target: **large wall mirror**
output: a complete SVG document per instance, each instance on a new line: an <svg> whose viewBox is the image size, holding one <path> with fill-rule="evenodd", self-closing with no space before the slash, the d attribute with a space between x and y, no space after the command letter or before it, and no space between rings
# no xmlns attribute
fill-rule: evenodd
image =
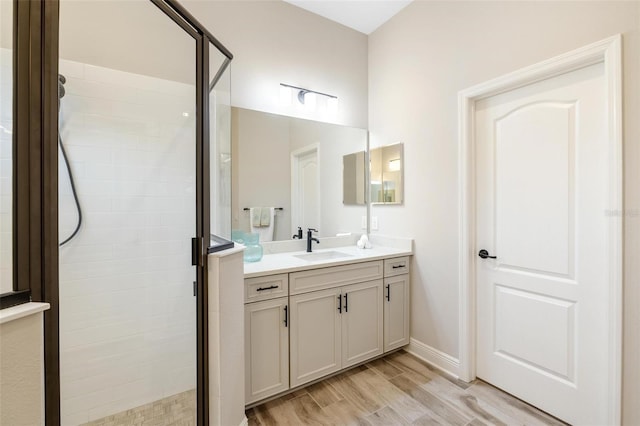
<svg viewBox="0 0 640 426"><path fill-rule="evenodd" d="M399 143L393 145L383 146L370 150L370 191L372 204L403 204L403 144Z"/></svg>
<svg viewBox="0 0 640 426"><path fill-rule="evenodd" d="M327 237L348 232L356 233L361 232L362 217L368 215L364 201L358 203L358 196L353 194L355 203L345 203L343 171L345 156L360 152L362 160L367 147L367 130L348 127L232 107L232 229L247 232L253 231L251 221L259 217L249 209L275 208L273 219L266 213L262 216L267 218L265 226L260 226L261 241L268 241L264 233L272 233L272 240L291 240L298 227L319 229L317 235ZM361 181L364 186L364 166Z"/></svg>

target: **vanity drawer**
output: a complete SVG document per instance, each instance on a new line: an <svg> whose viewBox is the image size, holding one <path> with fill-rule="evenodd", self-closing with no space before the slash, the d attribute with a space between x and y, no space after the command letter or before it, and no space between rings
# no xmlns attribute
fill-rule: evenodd
<svg viewBox="0 0 640 426"><path fill-rule="evenodd" d="M378 261L364 262L332 267L315 269L291 273L290 276L291 295L304 293L312 291L331 288L361 282L369 281L379 279L383 277L383 260Z"/></svg>
<svg viewBox="0 0 640 426"><path fill-rule="evenodd" d="M384 276L387 277L399 275L409 273L410 268L410 264L409 257L398 257L400 258L384 259Z"/></svg>
<svg viewBox="0 0 640 426"><path fill-rule="evenodd" d="M245 303L249 303L257 301L266 300L286 296L288 296L288 274L281 274L244 279L245 293Z"/></svg>

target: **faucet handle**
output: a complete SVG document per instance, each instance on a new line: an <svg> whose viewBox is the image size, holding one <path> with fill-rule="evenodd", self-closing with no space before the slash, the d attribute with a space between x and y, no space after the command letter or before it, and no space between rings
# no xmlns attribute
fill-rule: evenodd
<svg viewBox="0 0 640 426"><path fill-rule="evenodd" d="M311 232L318 232L318 231L317 229L309 228L308 227L308 231Z"/></svg>

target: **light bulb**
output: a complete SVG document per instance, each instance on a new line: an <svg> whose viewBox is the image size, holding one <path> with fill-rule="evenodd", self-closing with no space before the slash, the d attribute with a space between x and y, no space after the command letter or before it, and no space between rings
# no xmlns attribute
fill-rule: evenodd
<svg viewBox="0 0 640 426"><path fill-rule="evenodd" d="M305 103L304 101L305 109L305 110L310 112L314 112L316 108L316 105L317 95L314 93L309 92L304 95Z"/></svg>
<svg viewBox="0 0 640 426"><path fill-rule="evenodd" d="M331 97L327 99L327 110L329 114L333 115L337 114L338 108L338 98L335 98Z"/></svg>
<svg viewBox="0 0 640 426"><path fill-rule="evenodd" d="M284 86L280 85L280 92L279 101L281 106L290 106L291 104L291 92L292 94L291 88Z"/></svg>

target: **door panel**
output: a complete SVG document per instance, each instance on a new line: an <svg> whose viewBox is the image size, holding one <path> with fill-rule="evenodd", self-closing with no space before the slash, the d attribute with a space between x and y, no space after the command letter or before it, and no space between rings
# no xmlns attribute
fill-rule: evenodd
<svg viewBox="0 0 640 426"><path fill-rule="evenodd" d="M569 301L496 285L495 294L496 327L495 332L495 352L528 368L553 375L565 379L573 380L575 376L575 326L576 304ZM522 315L523 312L535 312L539 314L535 316Z"/></svg>
<svg viewBox="0 0 640 426"><path fill-rule="evenodd" d="M300 159L300 170L299 175L301 179L300 185L302 190L301 197L302 195L303 228L317 228L319 223L318 218L319 205L318 200L319 196L318 191L318 179L317 150Z"/></svg>
<svg viewBox="0 0 640 426"><path fill-rule="evenodd" d="M285 323L286 308L288 301L288 297L274 299L245 305L245 395L246 404L268 397L289 388L289 346L288 329Z"/></svg>
<svg viewBox="0 0 640 426"><path fill-rule="evenodd" d="M484 248L498 259L477 259L477 376L570 423L602 424L606 422L608 355L607 349L608 259L606 210L608 173L604 159L608 155L606 103L603 64L597 64L479 101L475 114L477 217L476 252Z"/></svg>
<svg viewBox="0 0 640 426"><path fill-rule="evenodd" d="M299 151L292 153L292 165L293 169L292 174L292 208L293 232L298 225L304 228L313 228L318 229L319 225L320 198L319 183L318 151L316 147L311 149Z"/></svg>
<svg viewBox="0 0 640 426"><path fill-rule="evenodd" d="M385 286L383 290L388 293L383 294L384 300L384 351L386 352L405 345L409 343L409 275L405 274L390 278L386 278L384 282Z"/></svg>
<svg viewBox="0 0 640 426"><path fill-rule="evenodd" d="M342 338L343 368L350 366L382 353L383 349L383 317L382 294L383 284L382 280L368 282L350 285L342 288L342 292L344 301L342 317Z"/></svg>
<svg viewBox="0 0 640 426"><path fill-rule="evenodd" d="M496 250L501 252L501 265L524 270L569 275L572 269L573 209L573 196L575 120L575 102L543 102L534 103L518 108L495 121L496 188L495 193ZM545 194L545 203L540 203L538 198L529 195L533 192ZM526 240L531 244L520 244Z"/></svg>
<svg viewBox="0 0 640 426"><path fill-rule="evenodd" d="M291 388L316 379L338 370L342 367L341 358L341 342L340 338L341 326L341 316L338 310L340 289L330 289L290 297L291 319L290 339L291 353Z"/></svg>

